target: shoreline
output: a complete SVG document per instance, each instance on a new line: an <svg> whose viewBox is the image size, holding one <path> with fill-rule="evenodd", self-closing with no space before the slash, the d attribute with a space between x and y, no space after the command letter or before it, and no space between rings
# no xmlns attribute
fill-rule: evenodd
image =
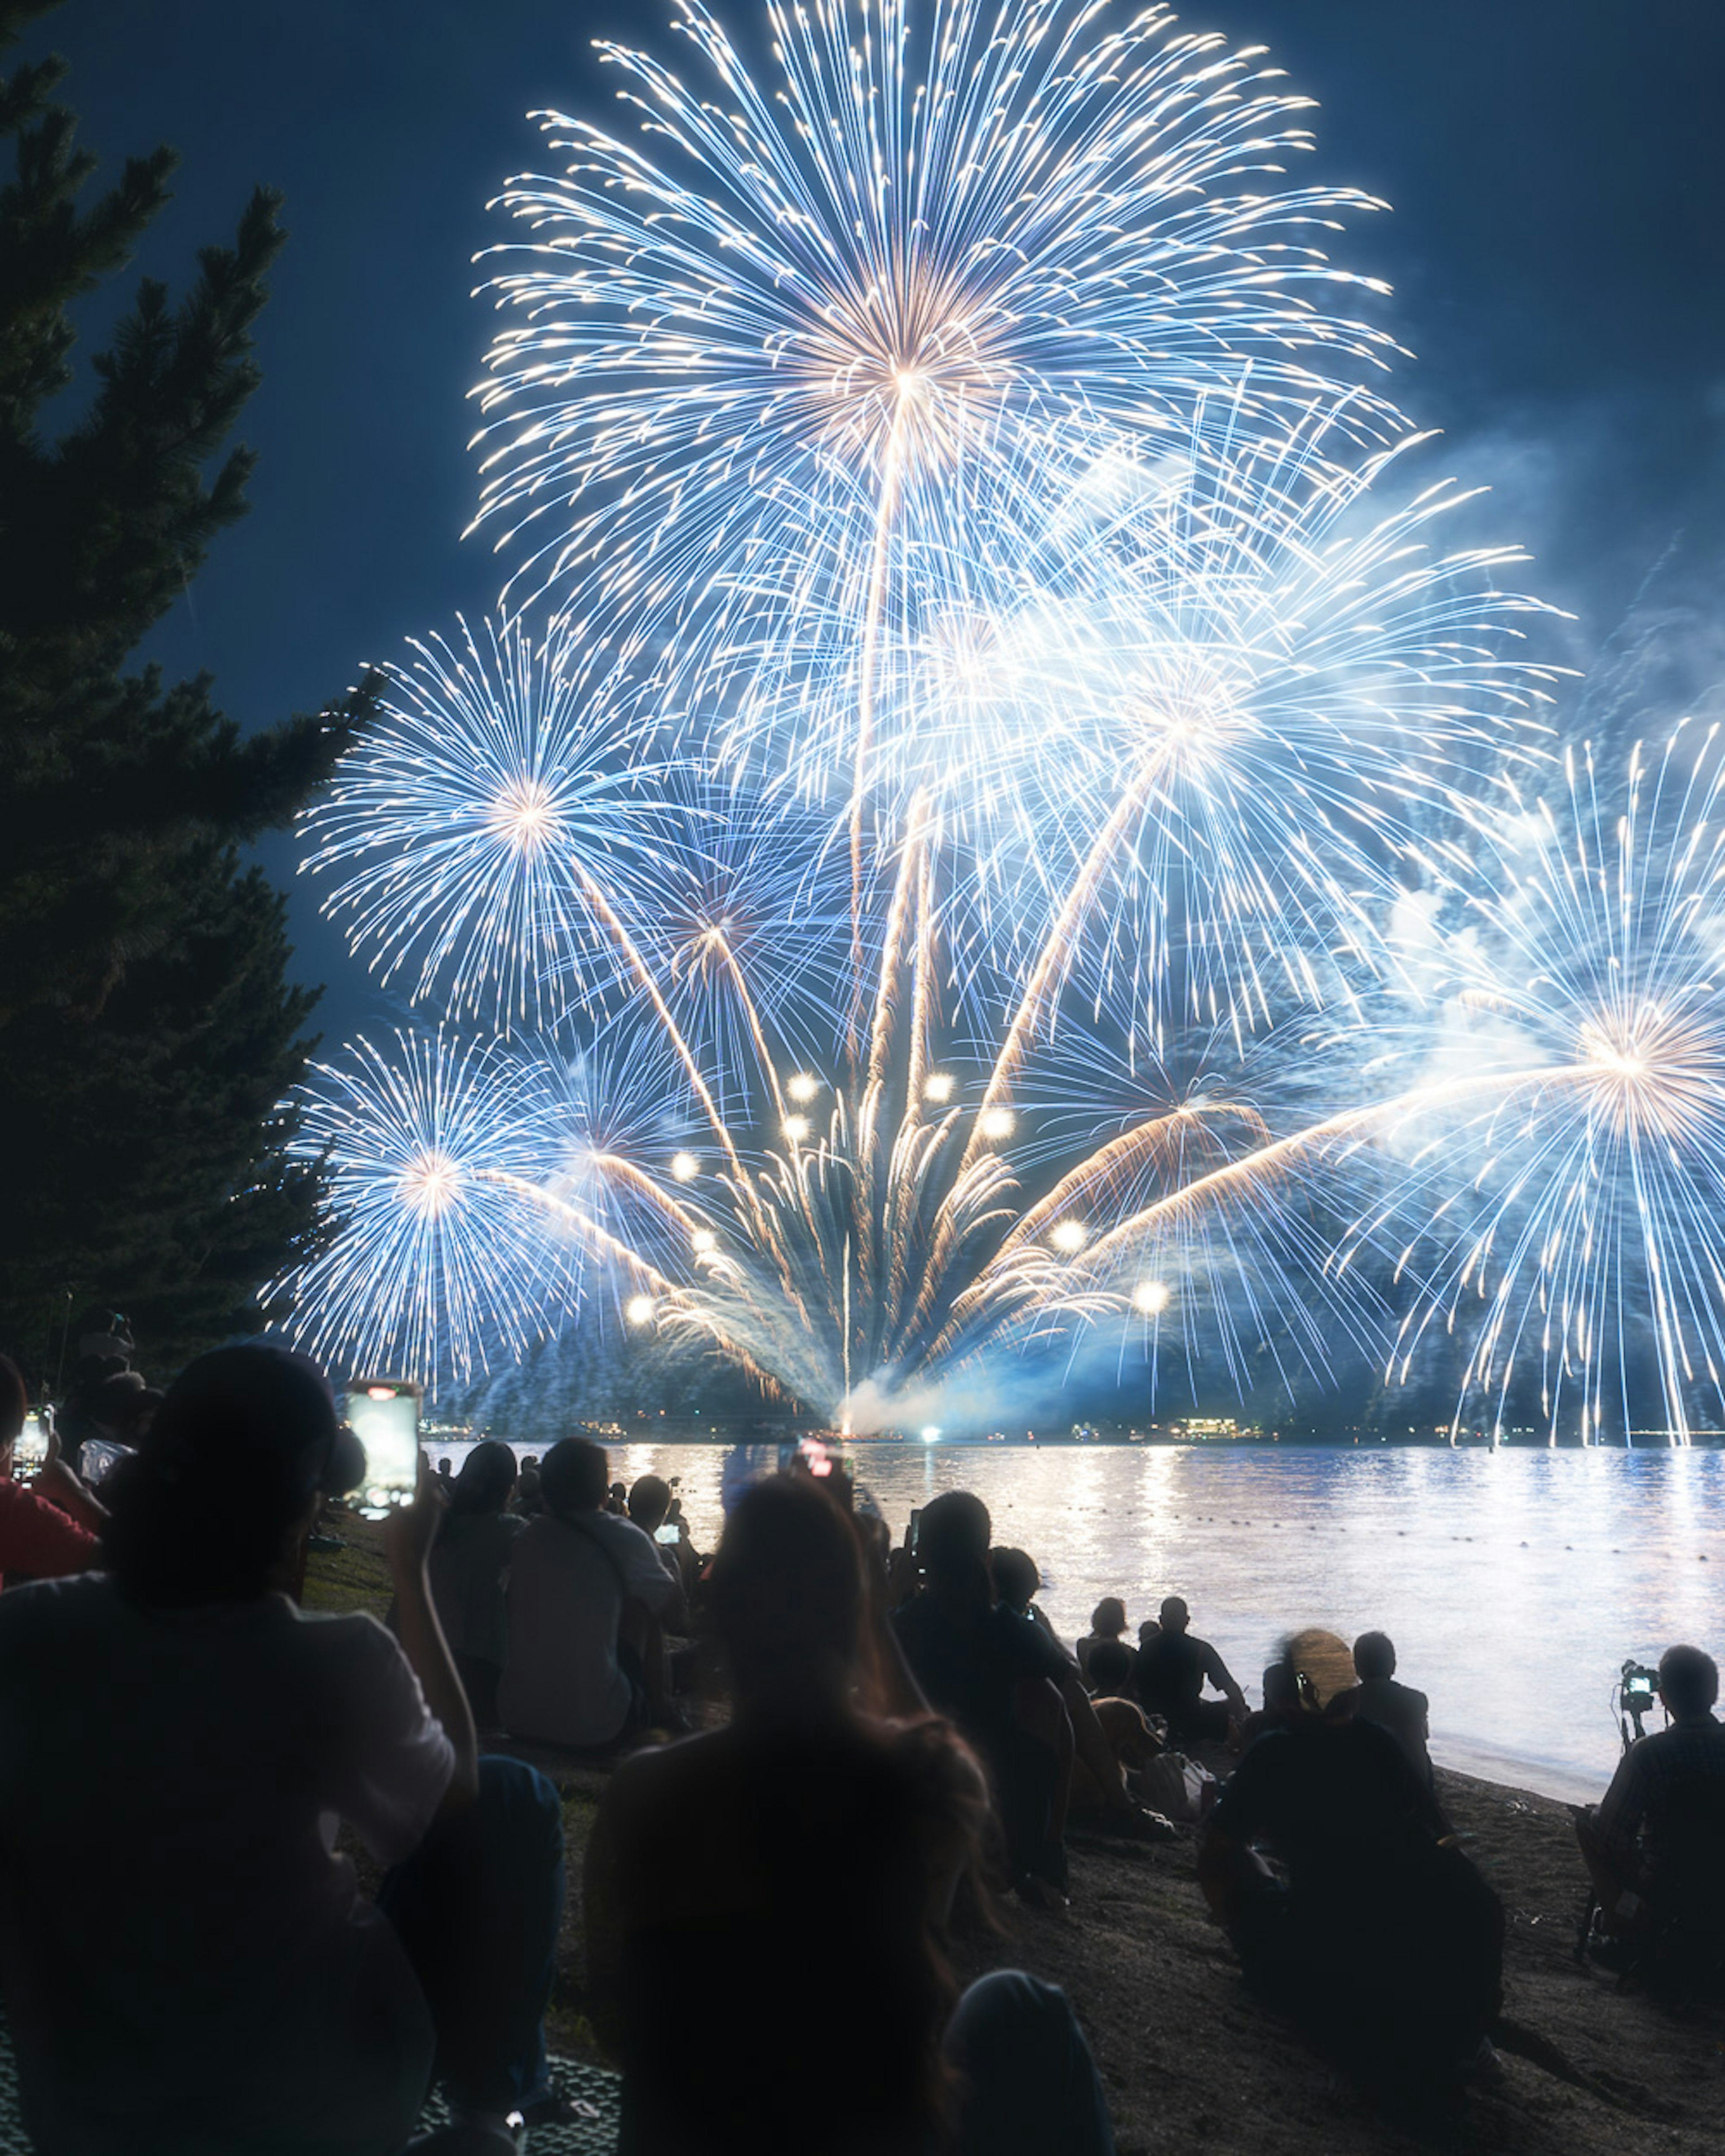
<svg viewBox="0 0 1725 2156"><path fill-rule="evenodd" d="M1610 1778L1593 1779L1567 1763L1461 1738L1434 1742L1429 1748L1437 1769L1517 1795L1538 1796L1542 1801L1563 1804L1598 1803Z"/></svg>

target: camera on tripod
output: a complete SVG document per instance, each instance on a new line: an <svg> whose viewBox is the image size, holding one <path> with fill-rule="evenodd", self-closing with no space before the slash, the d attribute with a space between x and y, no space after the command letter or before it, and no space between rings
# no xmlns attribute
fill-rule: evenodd
<svg viewBox="0 0 1725 2156"><path fill-rule="evenodd" d="M1621 1666L1619 1693L1622 1712L1620 1722L1625 1747L1643 1737L1642 1719L1660 1701L1660 1677L1657 1671L1628 1660ZM1630 1736L1629 1722L1634 1722L1634 1739Z"/></svg>

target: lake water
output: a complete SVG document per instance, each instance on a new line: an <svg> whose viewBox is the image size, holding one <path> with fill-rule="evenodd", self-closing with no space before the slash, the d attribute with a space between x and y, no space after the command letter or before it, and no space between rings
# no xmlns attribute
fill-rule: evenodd
<svg viewBox="0 0 1725 2156"><path fill-rule="evenodd" d="M1725 1660L1725 1451L1263 1449L873 1444L856 1447L857 1471L901 1539L910 1512L946 1488L971 1488L989 1506L996 1542L1024 1548L1043 1568L1042 1605L1068 1641L1088 1629L1089 1611L1105 1594L1122 1596L1133 1628L1172 1592L1189 1599L1194 1630L1215 1642L1253 1702L1280 1635L1315 1623L1351 1638L1375 1627L1395 1640L1401 1678L1430 1695L1433 1753L1444 1764L1570 1799L1598 1795L1620 1748L1610 1695L1624 1659L1655 1662L1666 1645L1689 1640ZM726 1491L776 1455L737 1447L617 1443L609 1449L614 1477L677 1475L692 1532L702 1549L717 1541ZM464 1445L431 1445L459 1464Z"/></svg>

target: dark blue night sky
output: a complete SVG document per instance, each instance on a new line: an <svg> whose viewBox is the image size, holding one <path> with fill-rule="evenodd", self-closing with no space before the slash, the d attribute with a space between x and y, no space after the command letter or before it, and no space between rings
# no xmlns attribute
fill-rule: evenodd
<svg viewBox="0 0 1725 2156"><path fill-rule="evenodd" d="M491 317L471 297L473 253L502 229L484 206L506 174L540 162L530 107L595 105L608 96L586 47L595 33L650 40L667 6L430 0L73 0L37 27L24 52L59 49L74 65L64 94L105 162L166 140L182 153L176 198L135 266L180 283L201 244L227 238L254 182L282 187L291 237L260 331L265 380L243 428L262 456L248 521L228 536L150 651L175 674L208 669L228 711L247 724L321 702L401 642L489 604L501 578L485 542L459 543L475 499L465 392L477 378ZM1386 196L1395 208L1339 243L1337 258L1395 284L1389 326L1416 356L1394 385L1404 409L1447 434L1444 465L1498 488L1485 529L1533 547L1532 588L1578 611L1571 657L1584 662L1623 613L1648 567L1681 527L1717 511L1725 412L1725 227L1717 162L1725 12L1712 0L1645 0L1632 9L1592 0L1205 0L1183 19L1270 47L1298 86L1318 98L1317 173ZM365 1014L366 993L303 897L295 911L305 969L331 983L323 1019L336 1036Z"/></svg>

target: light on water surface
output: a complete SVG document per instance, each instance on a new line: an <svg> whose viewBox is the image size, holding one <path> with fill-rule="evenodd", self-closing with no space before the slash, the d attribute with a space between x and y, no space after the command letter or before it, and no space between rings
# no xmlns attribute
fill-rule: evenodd
<svg viewBox="0 0 1725 2156"><path fill-rule="evenodd" d="M1433 1752L1442 1764L1568 1799L1599 1794L1619 1750L1611 1691L1625 1657L1650 1661L1680 1640L1725 1654L1725 1454L1705 1450L1267 1450L1107 1446L1036 1449L868 1441L855 1447L856 1472L901 1539L911 1510L946 1489L973 1489L989 1507L995 1543L1027 1549L1044 1572L1041 1604L1068 1644L1087 1630L1091 1609L1107 1593L1124 1597L1132 1629L1172 1592L1191 1602L1194 1630L1216 1645L1255 1704L1281 1635L1311 1623L1351 1638L1368 1627L1386 1630L1397 1645L1401 1679L1430 1695ZM640 1444L610 1447L613 1475L675 1474L697 1545L710 1549L722 1527L724 1491L776 1462L776 1449Z"/></svg>

